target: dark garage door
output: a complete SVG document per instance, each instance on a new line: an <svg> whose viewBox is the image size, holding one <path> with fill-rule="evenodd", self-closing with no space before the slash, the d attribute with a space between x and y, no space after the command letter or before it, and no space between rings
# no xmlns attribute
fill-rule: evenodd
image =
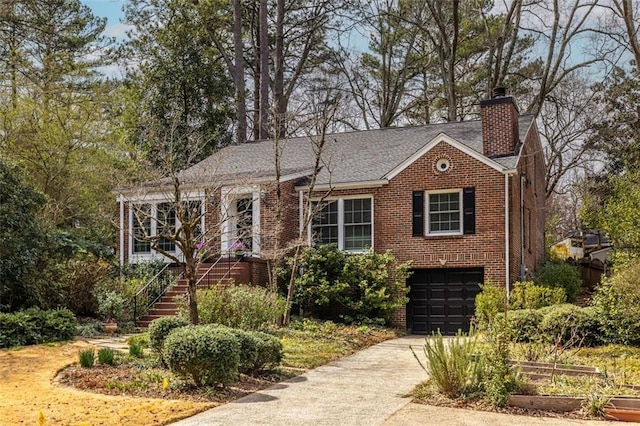
<svg viewBox="0 0 640 426"><path fill-rule="evenodd" d="M413 275L407 280L410 287L409 300L407 309L408 326L414 334L429 334L439 329L442 334L451 335L456 334L459 328L468 332L470 320L474 313L475 297L480 291L479 284L483 282L483 269L479 268L472 269L426 269L414 270Z"/></svg>

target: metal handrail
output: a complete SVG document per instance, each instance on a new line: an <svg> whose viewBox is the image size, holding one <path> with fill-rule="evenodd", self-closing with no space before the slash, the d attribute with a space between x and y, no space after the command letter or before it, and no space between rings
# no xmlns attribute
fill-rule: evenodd
<svg viewBox="0 0 640 426"><path fill-rule="evenodd" d="M136 321L142 314L144 312L148 311L166 292L180 277L183 273L175 274L170 268L171 264L168 263L141 288L134 294L133 301L133 320Z"/></svg>

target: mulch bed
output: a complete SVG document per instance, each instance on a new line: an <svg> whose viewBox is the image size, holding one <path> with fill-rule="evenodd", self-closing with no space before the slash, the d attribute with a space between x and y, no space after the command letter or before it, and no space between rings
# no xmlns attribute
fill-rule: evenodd
<svg viewBox="0 0 640 426"><path fill-rule="evenodd" d="M92 368L84 368L75 364L60 371L55 380L62 385L92 392L111 395L124 395L136 397L188 400L198 402L206 402L223 403L231 401L269 387L295 374L266 375L261 377L241 375L235 383L228 387L206 388L197 388L191 383L177 379L169 372L160 368L148 369L141 369L135 366L123 364L115 366L97 365ZM163 378L169 379L169 386L163 390Z"/></svg>

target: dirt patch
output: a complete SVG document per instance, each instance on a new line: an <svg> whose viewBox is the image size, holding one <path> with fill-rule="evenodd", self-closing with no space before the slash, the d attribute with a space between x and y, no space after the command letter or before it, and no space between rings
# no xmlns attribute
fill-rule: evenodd
<svg viewBox="0 0 640 426"><path fill-rule="evenodd" d="M57 373L65 367L77 361L78 351L91 346L83 342L76 342L56 346L47 345L33 346L14 351L0 350L0 417L2 425L31 425L38 424L39 413L42 412L47 425L80 425L89 424L112 425L132 424L139 425L163 425L190 416L220 404L210 401L159 399L92 393L63 386L53 381Z"/></svg>

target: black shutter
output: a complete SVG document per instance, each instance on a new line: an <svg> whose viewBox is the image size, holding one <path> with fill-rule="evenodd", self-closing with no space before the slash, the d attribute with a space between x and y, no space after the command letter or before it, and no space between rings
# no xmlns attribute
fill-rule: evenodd
<svg viewBox="0 0 640 426"><path fill-rule="evenodd" d="M464 213L463 218L463 230L464 234L475 234L475 188L463 188L463 209Z"/></svg>
<svg viewBox="0 0 640 426"><path fill-rule="evenodd" d="M413 236L424 236L424 191L413 191L413 194L412 198L413 202L412 213L412 232Z"/></svg>

